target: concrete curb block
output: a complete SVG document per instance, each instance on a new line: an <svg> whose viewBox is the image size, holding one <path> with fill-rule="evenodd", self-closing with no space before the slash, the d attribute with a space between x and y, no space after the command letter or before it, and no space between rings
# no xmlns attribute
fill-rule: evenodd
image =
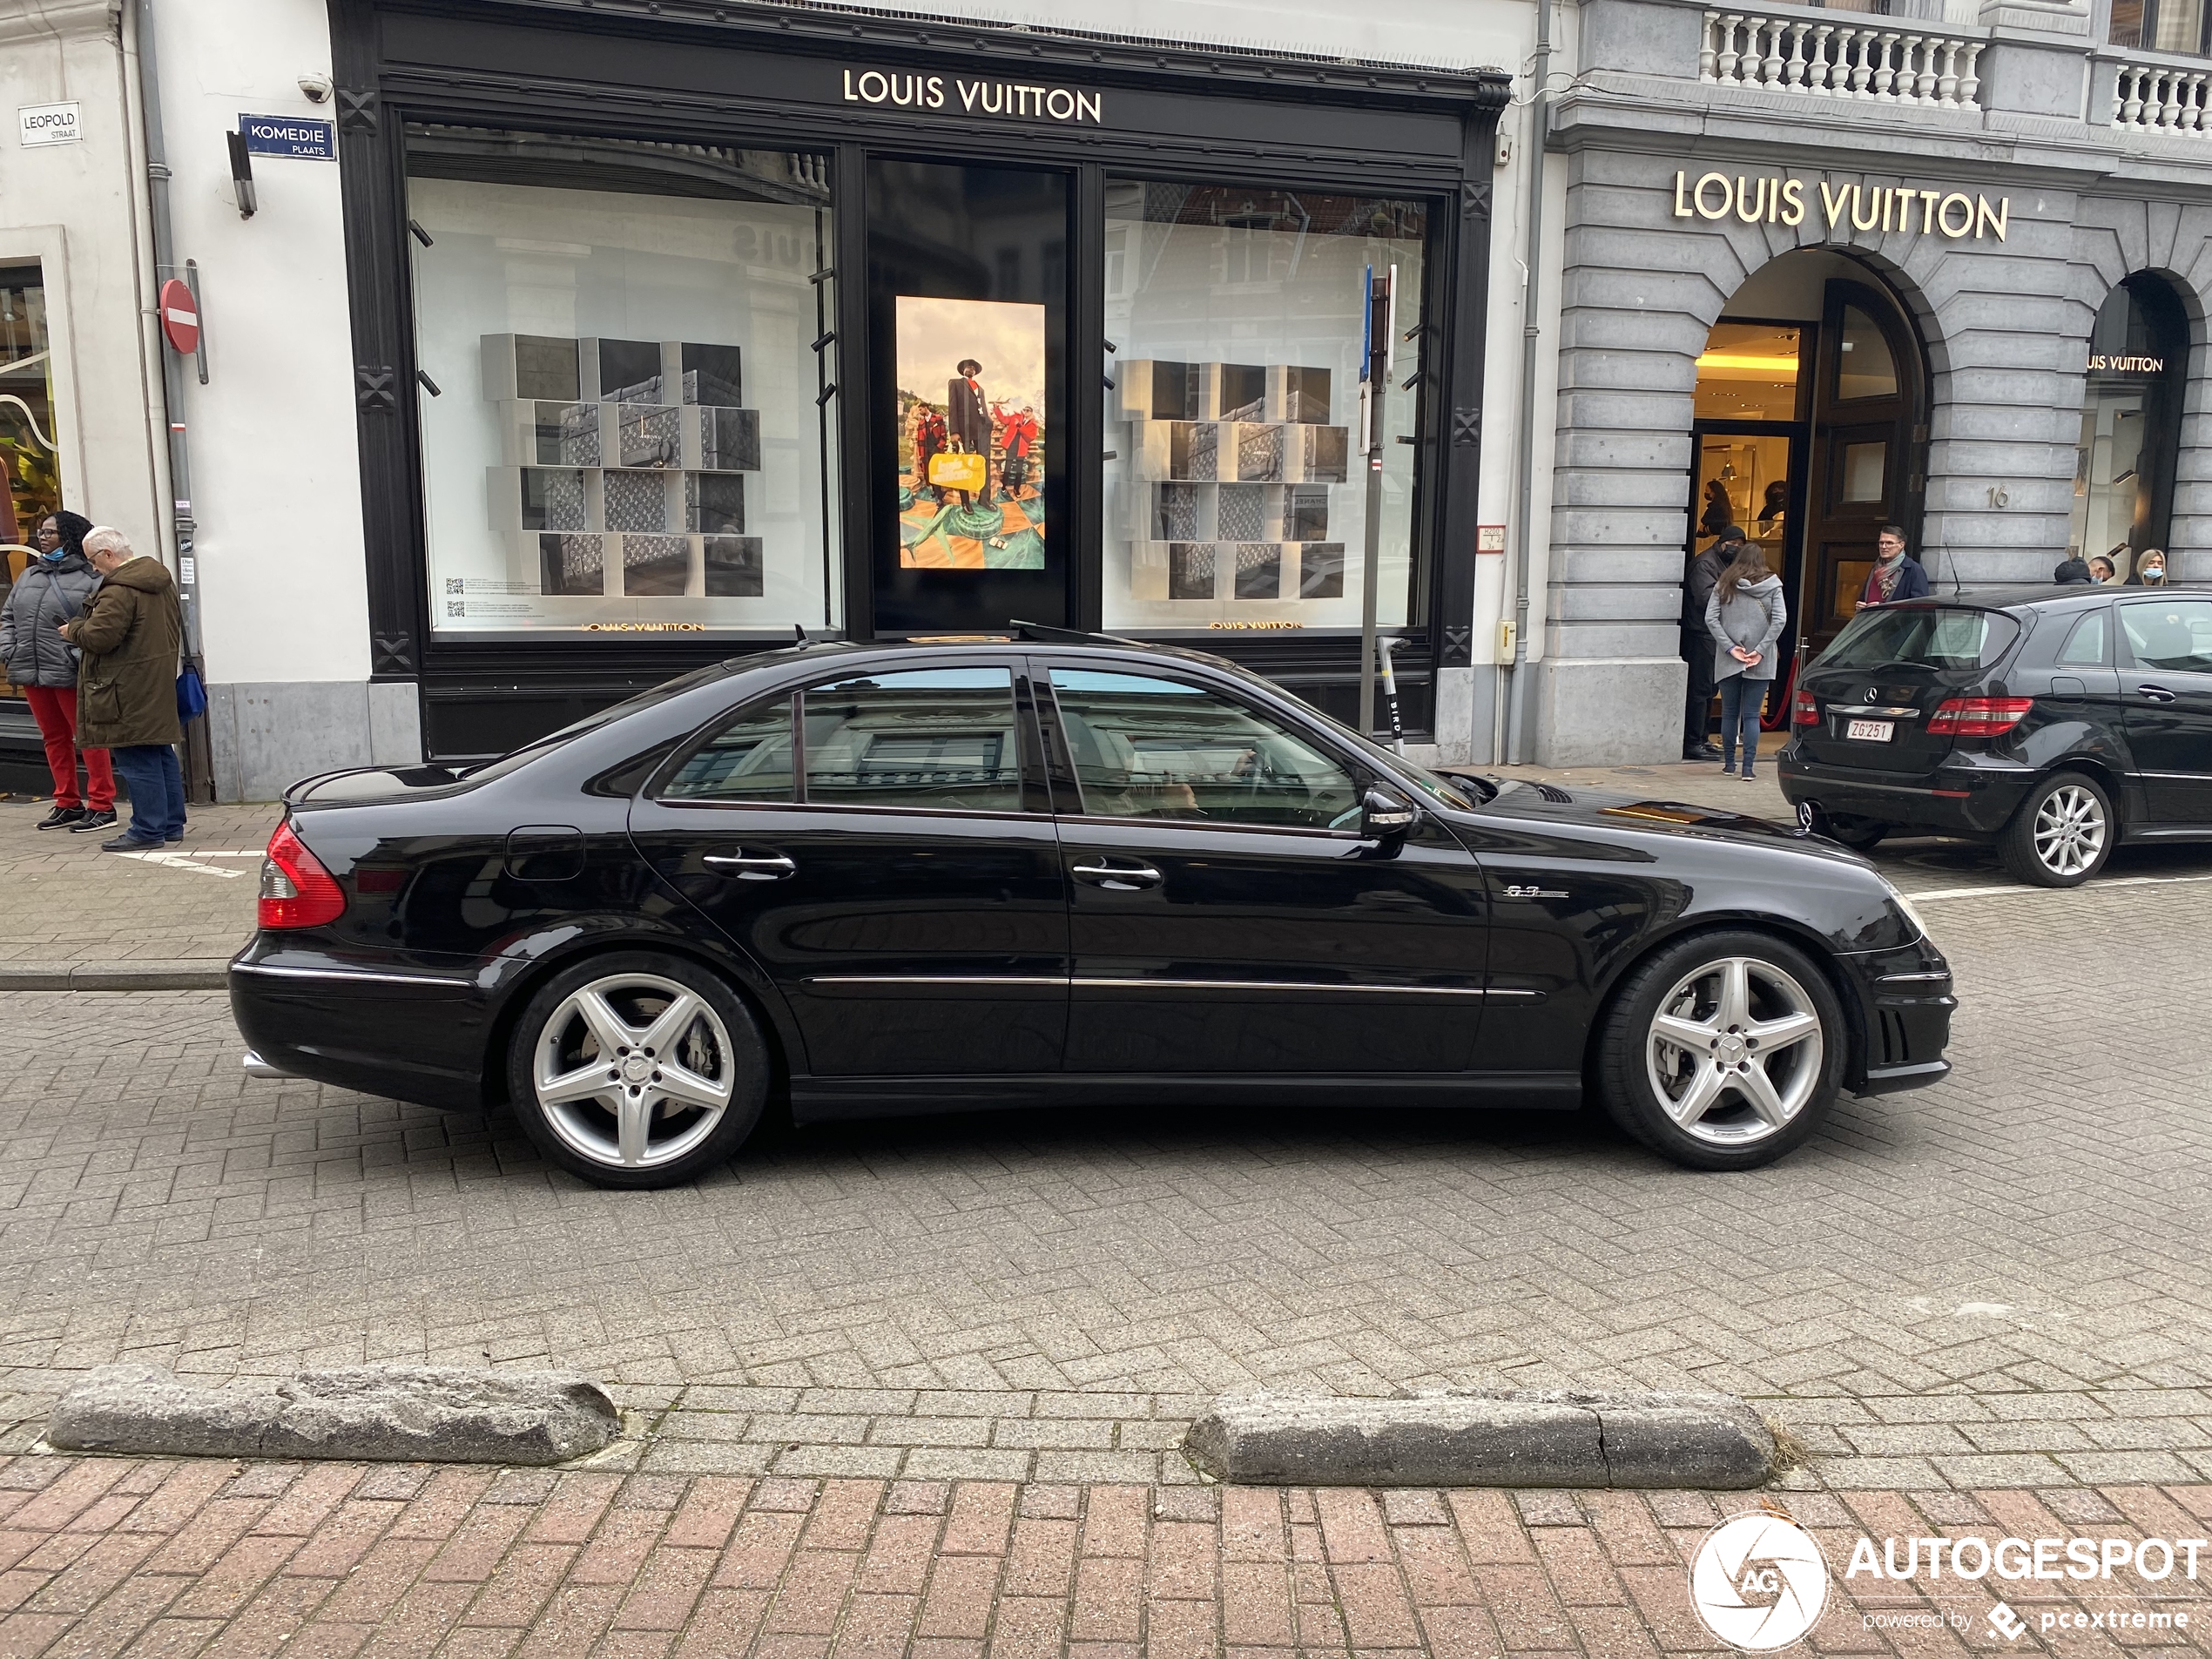
<svg viewBox="0 0 2212 1659"><path fill-rule="evenodd" d="M184 960L73 963L0 963L0 992L13 990L135 991L218 990L227 988L227 961Z"/></svg>
<svg viewBox="0 0 2212 1659"><path fill-rule="evenodd" d="M157 1366L128 1363L98 1367L62 1398L51 1413L45 1442L59 1450L142 1455L490 1463L539 1466L563 1462L601 1450L621 1433L618 1411L601 1385L577 1373L368 1366L310 1372L255 1389L211 1388L191 1384Z"/></svg>
<svg viewBox="0 0 2212 1659"><path fill-rule="evenodd" d="M1777 1469L1776 1440L1760 1414L1733 1395L1676 1393L1622 1395L1521 1392L1398 1399L1225 1395L1194 1423L1183 1445L1186 1454L1201 1474L1223 1481L1268 1485L1740 1489L1763 1484Z"/></svg>

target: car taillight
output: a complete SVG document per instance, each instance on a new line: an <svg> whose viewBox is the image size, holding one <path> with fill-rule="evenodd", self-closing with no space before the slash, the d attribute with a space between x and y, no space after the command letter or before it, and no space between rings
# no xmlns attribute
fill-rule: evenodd
<svg viewBox="0 0 2212 1659"><path fill-rule="evenodd" d="M1810 691L1800 689L1796 694L1794 722L1797 726L1819 725L1821 718L1816 700Z"/></svg>
<svg viewBox="0 0 2212 1659"><path fill-rule="evenodd" d="M2002 734L2019 723L2033 706L2033 698L1956 698L1946 699L1930 718L1926 730L1931 733L1959 736L1992 736Z"/></svg>
<svg viewBox="0 0 2212 1659"><path fill-rule="evenodd" d="M263 930L319 927L336 920L346 909L346 897L333 876L297 838L288 819L280 825L268 842L261 868L257 923Z"/></svg>

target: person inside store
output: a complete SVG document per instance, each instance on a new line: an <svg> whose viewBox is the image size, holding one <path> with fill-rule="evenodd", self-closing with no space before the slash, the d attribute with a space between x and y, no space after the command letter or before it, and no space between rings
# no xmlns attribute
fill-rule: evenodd
<svg viewBox="0 0 2212 1659"><path fill-rule="evenodd" d="M2155 548L2146 550L2138 563L2136 578L2142 585L2157 587L2165 585L2167 577L2166 556L2162 550Z"/></svg>
<svg viewBox="0 0 2212 1659"><path fill-rule="evenodd" d="M128 790L132 819L127 831L99 844L106 851L139 851L183 840L186 809L176 745L183 739L177 689L182 641L181 611L176 583L160 561L135 552L120 530L96 526L84 536L84 553L103 580L80 617L62 624L59 631L78 651L78 742L106 747Z"/></svg>
<svg viewBox="0 0 2212 1659"><path fill-rule="evenodd" d="M1718 537L1732 525L1735 511L1724 482L1716 478L1707 480L1705 486L1705 503L1700 520L1701 532L1709 536Z"/></svg>
<svg viewBox="0 0 2212 1659"><path fill-rule="evenodd" d="M1721 759L1721 751L1709 740L1710 710L1715 686L1713 646L1706 618L1707 605L1723 571L1732 564L1746 543L1746 533L1741 526L1729 522L1719 527L1713 543L1689 559L1683 583L1681 652L1689 668L1685 705L1683 752L1685 759Z"/></svg>
<svg viewBox="0 0 2212 1659"><path fill-rule="evenodd" d="M1739 540L1731 563L1719 577L1708 600L1705 617L1722 702L1721 752L1723 772L1751 782L1758 748L1761 716L1767 691L1777 676L1777 644L1786 624L1787 611L1781 580L1771 572L1758 545ZM1742 754L1740 772L1736 760L1739 740Z"/></svg>
<svg viewBox="0 0 2212 1659"><path fill-rule="evenodd" d="M2111 559L2102 555L2093 557L2087 561L2091 578L2094 583L2101 585L2113 583L2115 577L2115 568Z"/></svg>
<svg viewBox="0 0 2212 1659"><path fill-rule="evenodd" d="M1787 479L1776 479L1766 486L1758 520L1762 539L1768 538L1786 517L1789 486Z"/></svg>
<svg viewBox="0 0 2212 1659"><path fill-rule="evenodd" d="M1878 558L1859 599L1862 605L1873 605L1929 596L1931 587L1924 568L1906 553L1906 534L1901 526L1892 524L1882 527L1878 537Z"/></svg>
<svg viewBox="0 0 2212 1659"><path fill-rule="evenodd" d="M2089 564L2076 555L2071 555L2054 568L2054 581L2056 585L2091 585L2095 579Z"/></svg>
<svg viewBox="0 0 2212 1659"><path fill-rule="evenodd" d="M983 366L973 358L964 358L956 364L954 378L948 382L947 405L948 435L952 448L986 457L984 481L980 496L983 505L991 505L994 494L987 462L991 451L993 428L987 399L978 380ZM962 505L969 504L969 495L962 492Z"/></svg>
<svg viewBox="0 0 2212 1659"><path fill-rule="evenodd" d="M109 829L116 823L114 778L106 750L79 747L77 652L59 633L60 625L80 617L100 581L81 545L93 526L88 519L65 509L44 519L36 535L39 555L9 590L0 611L0 671L23 691L39 730L54 787L54 807L35 827L81 833ZM78 783L80 759L86 781L81 792Z"/></svg>

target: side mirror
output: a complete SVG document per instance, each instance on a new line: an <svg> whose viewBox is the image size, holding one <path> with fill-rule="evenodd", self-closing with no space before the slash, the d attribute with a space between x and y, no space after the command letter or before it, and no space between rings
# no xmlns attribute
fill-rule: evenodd
<svg viewBox="0 0 2212 1659"><path fill-rule="evenodd" d="M1413 804L1386 786L1377 785L1368 786L1363 799L1361 833L1364 839L1382 840L1407 831L1415 822L1419 813Z"/></svg>

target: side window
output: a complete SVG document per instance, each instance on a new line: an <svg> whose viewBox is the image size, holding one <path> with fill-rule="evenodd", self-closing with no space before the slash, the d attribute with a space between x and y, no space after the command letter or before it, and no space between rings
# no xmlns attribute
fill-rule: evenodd
<svg viewBox="0 0 2212 1659"><path fill-rule="evenodd" d="M793 802L792 698L781 692L738 711L685 760L661 792L661 799L774 802Z"/></svg>
<svg viewBox="0 0 2212 1659"><path fill-rule="evenodd" d="M2056 661L2059 666L2101 667L2109 665L2109 611L2101 609L2080 617L2074 625Z"/></svg>
<svg viewBox="0 0 2212 1659"><path fill-rule="evenodd" d="M811 804L1005 812L1023 810L1020 755L1011 670L1003 666L940 668L886 672L833 682L808 689L804 695L806 799Z"/></svg>
<svg viewBox="0 0 2212 1659"><path fill-rule="evenodd" d="M1359 793L1350 771L1293 730L1210 691L1170 679L1086 670L1055 669L1052 679L1061 725L1072 754L1086 813L1098 816L1177 819L1311 828L1345 827L1357 822Z"/></svg>
<svg viewBox="0 0 2212 1659"><path fill-rule="evenodd" d="M2212 673L2212 601L2178 600L2129 604L2120 608L2123 627L2137 665L2146 669Z"/></svg>

